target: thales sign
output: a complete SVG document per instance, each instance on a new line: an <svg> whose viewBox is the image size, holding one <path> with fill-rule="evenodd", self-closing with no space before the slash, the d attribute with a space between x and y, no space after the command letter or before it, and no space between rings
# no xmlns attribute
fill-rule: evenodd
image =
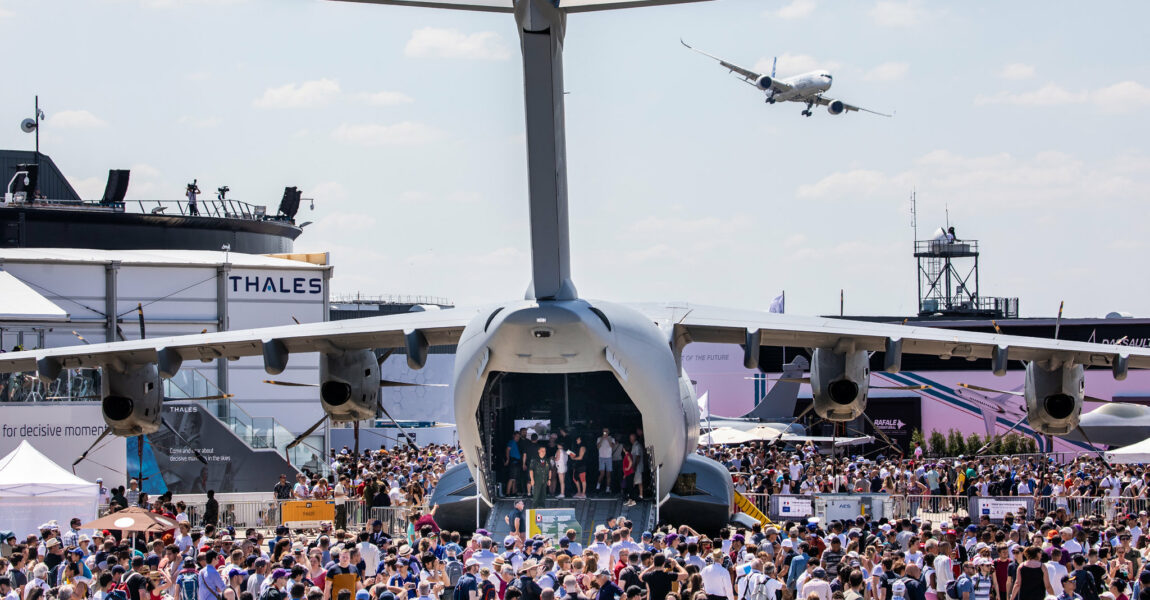
<svg viewBox="0 0 1150 600"><path fill-rule="evenodd" d="M283 275L257 275L234 275L228 277L232 293L282 294L287 295L308 295L321 294L323 289L323 277L315 276Z"/></svg>

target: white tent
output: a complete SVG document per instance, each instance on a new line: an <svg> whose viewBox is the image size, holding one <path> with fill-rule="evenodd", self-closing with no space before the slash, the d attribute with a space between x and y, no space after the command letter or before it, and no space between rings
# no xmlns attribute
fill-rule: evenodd
<svg viewBox="0 0 1150 600"><path fill-rule="evenodd" d="M1127 464L1146 463L1150 463L1150 438L1140 442L1114 450L1105 452L1106 460L1113 463Z"/></svg>
<svg viewBox="0 0 1150 600"><path fill-rule="evenodd" d="M0 270L0 319L7 321L15 320L60 321L67 320L68 316L67 312L6 271Z"/></svg>
<svg viewBox="0 0 1150 600"><path fill-rule="evenodd" d="M66 470L42 454L25 439L17 448L0 460L0 529L12 530L19 536L37 532L39 524L54 520L66 527L71 518L77 517L86 522L93 520L98 516L98 487L96 483L88 482Z"/></svg>

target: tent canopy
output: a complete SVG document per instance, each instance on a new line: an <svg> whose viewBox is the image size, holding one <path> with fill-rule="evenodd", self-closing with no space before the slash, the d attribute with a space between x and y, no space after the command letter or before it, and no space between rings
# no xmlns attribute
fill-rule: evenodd
<svg viewBox="0 0 1150 600"><path fill-rule="evenodd" d="M67 312L34 290L25 283L6 271L0 270L0 320L64 321L68 319Z"/></svg>
<svg viewBox="0 0 1150 600"><path fill-rule="evenodd" d="M1104 453L1108 462L1123 464L1150 463L1150 437L1140 442L1114 450L1109 451Z"/></svg>
<svg viewBox="0 0 1150 600"><path fill-rule="evenodd" d="M99 486L76 476L58 465L24 440L17 448L0 460L0 524L15 531L20 536L38 531L38 524L53 520L64 522L73 517L86 521L95 519L98 508Z"/></svg>
<svg viewBox="0 0 1150 600"><path fill-rule="evenodd" d="M66 497L85 496L98 497L99 490L97 484L88 482L66 470L41 453L26 440L23 440L17 448L0 460L0 498L23 497Z"/></svg>

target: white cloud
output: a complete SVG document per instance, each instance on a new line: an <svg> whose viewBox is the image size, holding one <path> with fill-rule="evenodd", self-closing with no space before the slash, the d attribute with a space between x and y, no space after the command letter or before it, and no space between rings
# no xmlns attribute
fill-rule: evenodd
<svg viewBox="0 0 1150 600"><path fill-rule="evenodd" d="M309 81L298 84L292 83L273 88L268 88L261 97L253 101L253 106L266 109L299 108L308 108L322 106L327 104L341 93L340 87L337 81L325 78L317 80Z"/></svg>
<svg viewBox="0 0 1150 600"><path fill-rule="evenodd" d="M897 1L893 0L879 0L870 11L870 16L877 25L889 27L912 27L922 22L927 14L920 0Z"/></svg>
<svg viewBox="0 0 1150 600"><path fill-rule="evenodd" d="M1134 81L1124 81L1095 91L1092 95L1092 100L1102 108L1110 112L1127 112L1150 106L1150 89Z"/></svg>
<svg viewBox="0 0 1150 600"><path fill-rule="evenodd" d="M68 181L79 195L81 199L89 200L102 198L106 184L106 178L94 177L79 179L68 177Z"/></svg>
<svg viewBox="0 0 1150 600"><path fill-rule="evenodd" d="M1001 79L1016 80L1028 79L1035 76L1036 70L1034 66L1022 63L1012 63L1004 66L1000 71L998 75Z"/></svg>
<svg viewBox="0 0 1150 600"><path fill-rule="evenodd" d="M442 138L442 133L435 129L424 124L411 122L401 122L393 125L375 124L342 124L332 133L332 137L338 141L346 143L367 146L418 145L428 143Z"/></svg>
<svg viewBox="0 0 1150 600"><path fill-rule="evenodd" d="M222 122L221 118L215 116L205 117L194 117L186 115L182 115L177 121L180 125L184 125L192 128L201 129L205 129L217 127Z"/></svg>
<svg viewBox="0 0 1150 600"><path fill-rule="evenodd" d="M919 157L909 169L894 174L865 168L833 173L814 183L800 186L795 193L798 198L851 201L869 199L889 202L893 206L905 198L914 185L921 191L927 189L935 205L949 201L951 207L966 206L974 210L1008 207L1014 210L1040 208L1044 211L1079 209L1085 203L1119 203L1150 195L1150 178L1114 160L1102 159L1092 162L1061 152L1047 151L1025 158L1003 153L978 156L966 156L943 150L937 150ZM1144 161L1146 157L1140 157L1131 164Z"/></svg>
<svg viewBox="0 0 1150 600"><path fill-rule="evenodd" d="M1070 91L1054 83L1049 83L1035 90L1016 93L1003 91L993 95L977 95L974 100L974 105L992 105L999 104L1032 107L1045 107L1092 103L1105 112L1122 113L1142 109L1150 105L1150 88L1133 81L1125 81L1095 90Z"/></svg>
<svg viewBox="0 0 1150 600"><path fill-rule="evenodd" d="M804 18L810 15L816 7L816 0L792 0L789 4L785 5L776 12L770 13L779 18L788 20Z"/></svg>
<svg viewBox="0 0 1150 600"><path fill-rule="evenodd" d="M437 58L487 60L505 60L511 57L511 51L498 32L486 31L466 34L456 29L425 27L414 31L404 50L406 56L416 58Z"/></svg>
<svg viewBox="0 0 1150 600"><path fill-rule="evenodd" d="M390 91L382 91L372 93L366 92L357 94L355 97L360 102L374 106L393 106L412 103L414 100L409 96L400 92Z"/></svg>
<svg viewBox="0 0 1150 600"><path fill-rule="evenodd" d="M871 81L879 81L884 82L900 80L904 78L910 66L904 62L887 62L877 66L866 73L865 79Z"/></svg>
<svg viewBox="0 0 1150 600"><path fill-rule="evenodd" d="M87 110L63 110L50 115L46 122L48 127L54 129L86 129L99 128L107 126L106 122Z"/></svg>
<svg viewBox="0 0 1150 600"><path fill-rule="evenodd" d="M340 203L347 199L348 193L344 185L335 181L328 181L316 184L307 190L306 195L321 203L321 205L328 206Z"/></svg>
<svg viewBox="0 0 1150 600"><path fill-rule="evenodd" d="M824 70L833 71L841 67L841 63L834 61L821 60L806 54L797 54L785 53L778 56L777 69L777 74L780 78L816 70ZM764 57L755 63L753 70L766 74L770 74L773 59Z"/></svg>

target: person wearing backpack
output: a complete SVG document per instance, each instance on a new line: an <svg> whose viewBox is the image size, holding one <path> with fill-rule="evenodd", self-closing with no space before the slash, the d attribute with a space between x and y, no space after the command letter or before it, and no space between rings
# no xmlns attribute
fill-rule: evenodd
<svg viewBox="0 0 1150 600"><path fill-rule="evenodd" d="M738 580L736 589L739 598L746 600L776 600L773 591L769 585L772 580L763 573L763 565L761 560L757 558L751 561L750 570Z"/></svg>
<svg viewBox="0 0 1150 600"><path fill-rule="evenodd" d="M286 587L290 578L290 571L281 568L273 571L269 577L271 582L263 592L259 595L259 600L285 600L287 597Z"/></svg>
<svg viewBox="0 0 1150 600"><path fill-rule="evenodd" d="M974 600L974 583L973 579L976 574L976 567L972 561L967 561L962 566L963 571L961 575L950 584L948 584L947 592L948 597L952 596L951 589L953 587L958 600Z"/></svg>
<svg viewBox="0 0 1150 600"><path fill-rule="evenodd" d="M181 570L177 574L175 578L175 584L173 588L173 600L197 600L198 596L198 576L195 562L192 558L188 558L183 561Z"/></svg>
<svg viewBox="0 0 1150 600"><path fill-rule="evenodd" d="M479 564L477 560L473 558L468 558L464 565L465 571L456 583L454 591L453 600L477 600L479 595L479 583L476 574L479 568Z"/></svg>

